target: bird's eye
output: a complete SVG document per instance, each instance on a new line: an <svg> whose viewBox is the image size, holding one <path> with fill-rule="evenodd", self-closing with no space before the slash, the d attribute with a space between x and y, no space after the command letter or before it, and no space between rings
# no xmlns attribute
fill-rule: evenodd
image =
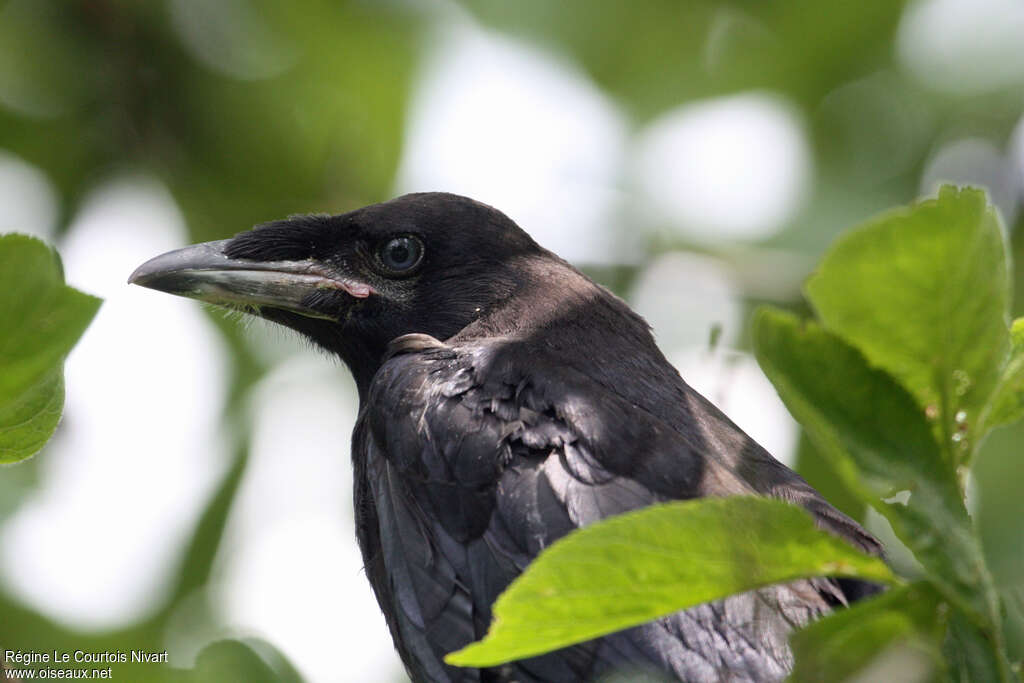
<svg viewBox="0 0 1024 683"><path fill-rule="evenodd" d="M415 268L423 257L423 244L418 238L411 236L402 236L390 239L383 243L379 249L378 256L382 265L393 274L403 274Z"/></svg>

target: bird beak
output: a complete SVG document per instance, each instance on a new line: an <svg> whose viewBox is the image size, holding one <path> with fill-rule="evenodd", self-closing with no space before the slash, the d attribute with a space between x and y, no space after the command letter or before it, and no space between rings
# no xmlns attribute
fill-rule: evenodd
<svg viewBox="0 0 1024 683"><path fill-rule="evenodd" d="M286 310L308 317L335 319L315 309L314 304L324 293L342 291L355 298L366 298L374 291L371 286L333 272L328 266L312 259L288 261L264 261L230 258L223 251L230 239L199 244L166 253L149 260L137 268L128 279L129 283L210 303L232 307L269 307Z"/></svg>

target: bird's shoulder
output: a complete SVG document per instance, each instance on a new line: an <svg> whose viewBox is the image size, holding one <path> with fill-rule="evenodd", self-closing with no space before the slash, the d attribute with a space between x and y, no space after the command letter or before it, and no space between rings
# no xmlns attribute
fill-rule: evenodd
<svg viewBox="0 0 1024 683"><path fill-rule="evenodd" d="M528 344L517 338L494 337L445 343L423 334L410 334L394 340L371 385L364 413L369 430L397 467L411 474L438 458L447 468L442 472L459 483L478 486L497 479L502 469L518 457L546 457L556 448L583 479L593 478L583 471L605 470L612 475L637 477L644 483L650 473L673 481L649 482L670 497L696 496L701 457L692 450L699 446L662 416L655 413L540 344ZM587 358L586 347L575 352ZM669 456L672 462L659 462Z"/></svg>
<svg viewBox="0 0 1024 683"><path fill-rule="evenodd" d="M712 403L688 386L660 353L635 346L631 355L619 348L609 357L607 343L582 343L577 347L518 336L478 338L443 342L426 335L412 333L394 340L369 392L367 423L378 442L399 469L412 474L428 469L431 477L480 491L499 480L508 465L555 455L572 482L588 485L615 479L615 491L638 488L657 501L724 495L768 495L805 507L823 527L868 551L878 553L881 545L857 524L825 501L804 479L770 455ZM592 486L585 498L610 494Z"/></svg>

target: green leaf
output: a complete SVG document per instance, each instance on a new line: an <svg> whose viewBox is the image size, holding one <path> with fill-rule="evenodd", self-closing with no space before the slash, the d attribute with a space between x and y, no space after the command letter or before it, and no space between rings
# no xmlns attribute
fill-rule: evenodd
<svg viewBox="0 0 1024 683"><path fill-rule="evenodd" d="M85 330L100 305L100 300L65 285L61 265L55 252L40 241L24 235L2 235L0 239L0 320L4 321L4 333L0 338L0 464L24 460L39 450L55 430L63 404L62 361Z"/></svg>
<svg viewBox="0 0 1024 683"><path fill-rule="evenodd" d="M267 642L257 638L248 638L243 640L221 640L206 646L198 655L193 669L181 672L174 671L168 678L183 683L203 683L216 680L221 683L300 683L303 679L286 657ZM339 671L343 670L344 662L339 662Z"/></svg>
<svg viewBox="0 0 1024 683"><path fill-rule="evenodd" d="M62 366L58 365L27 389L8 401L0 402L0 463L17 462L37 452L43 447L55 430L61 416L64 402L64 388Z"/></svg>
<svg viewBox="0 0 1024 683"><path fill-rule="evenodd" d="M846 486L842 478L837 475L830 460L821 456L814 444L803 430L801 431L792 468L812 485L829 503L855 520L864 521L866 513L866 503Z"/></svg>
<svg viewBox="0 0 1024 683"><path fill-rule="evenodd" d="M758 362L791 412L805 428L809 436L825 457L830 458L844 481L863 496L874 498L913 488L922 472L954 500L959 500L953 467L941 463L938 448L924 415L911 396L885 372L870 367L858 351L816 323L801 320L790 313L764 308L756 312L752 328L752 341Z"/></svg>
<svg viewBox="0 0 1024 683"><path fill-rule="evenodd" d="M920 405L937 418L944 452L957 453L950 461L964 460L975 437L972 428L996 385L998 373L1010 346L1007 319L1009 288L1007 257L1000 221L981 190L942 187L937 197L885 214L847 233L837 241L806 285L806 292L825 327L862 352L870 364L890 372L917 400Z"/></svg>
<svg viewBox="0 0 1024 683"><path fill-rule="evenodd" d="M1010 355L1000 374L994 391L979 421L978 433L982 437L989 429L1016 421L1024 416L1024 318L1019 318L1011 325L1011 348Z"/></svg>
<svg viewBox="0 0 1024 683"><path fill-rule="evenodd" d="M961 499L954 471L942 458L925 417L912 398L888 373L869 367L861 353L815 323L804 323L791 314L762 308L755 317L752 333L757 360L794 417L801 423L823 456L828 458L846 485L888 518L899 538L912 550L943 597L959 605L988 627L997 629L998 599L977 538ZM907 503L880 499L901 491L911 493Z"/></svg>
<svg viewBox="0 0 1024 683"><path fill-rule="evenodd" d="M1024 441L1024 422L1017 422L996 431L987 437L971 473L978 495L976 508L972 511L986 555L986 561L999 587L1024 586L1024 546L1022 539L1020 520L1024 518L1024 498L1021 494L1020 482L1024 481L1024 460L1021 456L1021 445Z"/></svg>
<svg viewBox="0 0 1024 683"><path fill-rule="evenodd" d="M1017 680L1011 672L1011 666L1000 644L994 642L963 614L955 611L950 621L948 638L943 646L951 669L952 681L1006 681Z"/></svg>
<svg viewBox="0 0 1024 683"><path fill-rule="evenodd" d="M906 676L909 672L904 669L899 679L923 680L928 673L938 668L939 620L940 599L927 584L914 584L894 588L879 596L838 611L794 633L790 640L796 662L789 680L795 683L812 683L847 680L857 674L860 680L895 680L894 672L881 676L887 665L895 660L902 666L911 667L916 676ZM870 671L875 675L866 675Z"/></svg>
<svg viewBox="0 0 1024 683"><path fill-rule="evenodd" d="M895 579L882 560L865 554L843 541L816 528L808 512L773 498L734 497L668 503L617 516L569 534L546 550L509 587L494 604L494 619L486 638L446 657L449 663L462 666L489 666L549 651L630 627L692 606L767 585L816 575L853 576L886 583Z"/></svg>

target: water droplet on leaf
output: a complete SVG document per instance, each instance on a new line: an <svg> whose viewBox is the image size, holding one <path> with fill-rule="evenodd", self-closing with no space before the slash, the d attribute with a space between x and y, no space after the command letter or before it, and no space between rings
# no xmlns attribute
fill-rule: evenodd
<svg viewBox="0 0 1024 683"><path fill-rule="evenodd" d="M970 377L966 371L959 369L953 371L952 376L954 383L954 391L957 396L963 396L970 387L971 383Z"/></svg>

